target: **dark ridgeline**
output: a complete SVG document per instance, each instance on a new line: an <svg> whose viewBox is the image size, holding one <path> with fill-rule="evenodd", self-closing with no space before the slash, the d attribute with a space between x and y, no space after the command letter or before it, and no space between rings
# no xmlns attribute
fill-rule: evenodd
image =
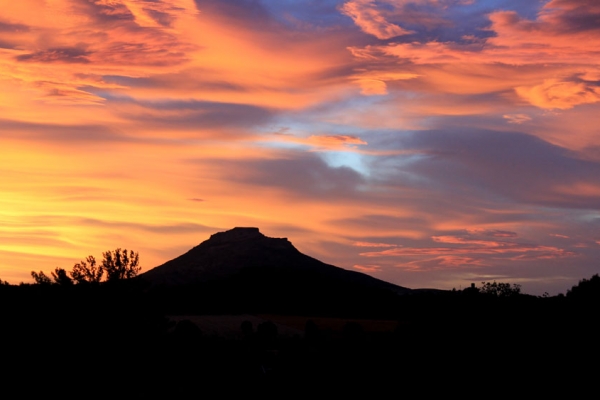
<svg viewBox="0 0 600 400"><path fill-rule="evenodd" d="M324 263L298 251L287 238L271 238L260 233L259 228L249 227L237 227L227 231L214 234L209 239L182 255L140 275L154 285L176 286L228 279L244 273L251 274L253 269L266 269L276 273L280 269L283 273L298 274L304 273L311 274L311 278L320 278L341 283L346 282L355 283L362 286L385 289L404 294L411 290L372 277L362 273L347 270Z"/></svg>
<svg viewBox="0 0 600 400"><path fill-rule="evenodd" d="M457 291L411 290L323 263L299 252L287 239L267 238L255 228L237 228L216 234L187 253L135 278L89 284L56 284L14 285L0 284L0 328L4 381L23 388L23 393L73 393L81 397L102 394L153 398L160 394L172 397L212 395L206 388L219 384L220 391L251 390L258 385L263 395L283 382L292 393L301 389L335 385L336 391L351 390L362 383L401 388L402 393L516 393L539 397L545 389L590 387L598 376L600 289L600 278L584 279L564 296L538 297L521 294L517 285L490 283ZM189 314L272 313L270 317L294 316L306 319L297 336L283 336L272 320L254 325L247 320L240 324L236 338L208 335L193 322ZM374 328L384 319L395 327L382 331ZM338 330L331 327L334 321L343 321Z"/></svg>
<svg viewBox="0 0 600 400"><path fill-rule="evenodd" d="M388 283L359 272L350 271L324 263L300 252L285 238L271 238L264 235L256 228L237 227L228 231L214 234L207 240L180 256L140 275L140 279L150 283L153 293L162 295L162 303L172 305L172 312L252 312L361 314L370 314L385 307L388 302L399 295L410 293L410 289ZM178 310L182 305L186 310Z"/></svg>

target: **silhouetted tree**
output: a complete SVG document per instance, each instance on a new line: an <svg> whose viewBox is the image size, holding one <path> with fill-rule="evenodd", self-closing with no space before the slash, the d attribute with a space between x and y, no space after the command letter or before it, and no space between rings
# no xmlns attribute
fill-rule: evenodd
<svg viewBox="0 0 600 400"><path fill-rule="evenodd" d="M574 286L569 290L567 292L567 298L574 299L592 300L596 300L600 299L600 277L597 273L589 279L584 279L580 280L578 284Z"/></svg>
<svg viewBox="0 0 600 400"><path fill-rule="evenodd" d="M499 297L506 297L519 295L521 291L521 286L517 284L512 285L508 283L498 283L494 281L493 283L487 282L482 282L482 286L479 291L480 293L494 296Z"/></svg>
<svg viewBox="0 0 600 400"><path fill-rule="evenodd" d="M101 281L104 273L104 270L102 266L98 266L94 257L90 255L86 259L86 261L82 261L74 265L73 270L69 273L74 281L79 284L93 283L97 283Z"/></svg>
<svg viewBox="0 0 600 400"><path fill-rule="evenodd" d="M38 273L34 271L31 271L31 274L36 284L45 285L47 285L52 284L52 280L42 271Z"/></svg>
<svg viewBox="0 0 600 400"><path fill-rule="evenodd" d="M126 249L122 250L119 248L113 251L108 251L103 253L104 258L102 264L102 268L106 271L107 277L107 281L112 281L124 279L129 279L135 277L140 272L141 268L139 264L139 256L137 252L129 251Z"/></svg>
<svg viewBox="0 0 600 400"><path fill-rule="evenodd" d="M66 270L56 267L55 271L51 272L52 277L55 283L62 286L69 286L73 285L73 281L68 275Z"/></svg>
<svg viewBox="0 0 600 400"><path fill-rule="evenodd" d="M471 283L470 287L468 287L462 290L462 293L469 295L476 295L480 293L480 289L476 287L474 283Z"/></svg>

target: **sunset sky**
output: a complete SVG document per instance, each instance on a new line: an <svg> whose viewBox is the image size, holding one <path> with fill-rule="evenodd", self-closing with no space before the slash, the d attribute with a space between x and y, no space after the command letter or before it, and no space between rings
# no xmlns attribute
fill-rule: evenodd
<svg viewBox="0 0 600 400"><path fill-rule="evenodd" d="M411 288L457 289L486 281L511 282L533 295L564 293L581 279L600 272L600 2L594 0L87 0L0 0L0 279L14 283L31 282L31 270L69 269L81 259L120 247L138 251L144 271L180 255L217 232L240 226L256 226L268 237L287 237L299 250L322 261Z"/></svg>

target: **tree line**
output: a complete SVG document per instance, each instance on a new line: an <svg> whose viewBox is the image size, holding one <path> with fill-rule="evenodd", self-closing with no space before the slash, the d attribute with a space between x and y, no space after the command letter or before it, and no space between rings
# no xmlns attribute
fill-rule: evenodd
<svg viewBox="0 0 600 400"><path fill-rule="evenodd" d="M55 284L55 285L68 286L76 284L97 284L104 281L109 282L132 278L138 275L141 270L139 262L139 253L130 250L118 248L114 250L103 252L103 259L99 264L95 257L90 255L85 259L74 265L71 271L58 267L48 275L42 271L31 271L31 274L36 284L46 285Z"/></svg>

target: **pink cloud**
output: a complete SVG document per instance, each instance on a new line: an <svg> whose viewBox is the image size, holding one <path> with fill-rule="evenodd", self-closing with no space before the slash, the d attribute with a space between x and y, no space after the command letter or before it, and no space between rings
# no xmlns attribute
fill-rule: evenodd
<svg viewBox="0 0 600 400"><path fill-rule="evenodd" d="M472 35L464 35L461 41L418 41L350 49L353 55L362 60L378 60L385 63L388 56L411 62L415 73L421 72L424 65L439 66L456 64L465 65L483 65L490 69L495 65L500 64L515 68L532 65L545 65L529 78L518 73L513 79L519 78L525 82L516 85L507 80L505 87L514 90L517 97L536 107L544 109L569 109L580 105L600 102L599 74L597 60L600 49L600 30L596 25L600 15L597 6L583 0L557 1L548 2L540 11L535 19L524 18L514 11L497 11L488 15L491 25L487 29L494 34L487 38L477 38ZM529 119L521 114L506 114L505 118L511 123L523 123ZM463 72L466 81L461 84L472 87L476 80L481 80L479 76L471 76ZM453 76L453 81L461 81L459 72ZM491 75L487 81L494 81Z"/></svg>
<svg viewBox="0 0 600 400"><path fill-rule="evenodd" d="M528 254L508 259L528 259L557 258L574 256L576 254L556 247L527 245L509 245L497 243L468 243L481 245L479 247L473 246L463 248L447 247L400 248L393 249L377 252L368 252L360 253L361 256L368 257L403 257L408 256L447 255L459 255L474 254L499 256L515 253L526 253Z"/></svg>
<svg viewBox="0 0 600 400"><path fill-rule="evenodd" d="M454 244L463 244L480 246L484 248L493 248L504 247L510 244L506 242L483 240L476 240L462 237L452 236L432 236L432 240L437 243Z"/></svg>
<svg viewBox="0 0 600 400"><path fill-rule="evenodd" d="M352 150L357 148L357 146L363 146L369 144L357 136L351 135L312 135L306 138L298 137L285 132L275 132L275 140L282 142L294 143L311 146L319 150Z"/></svg>
<svg viewBox="0 0 600 400"><path fill-rule="evenodd" d="M340 10L346 15L353 19L356 25L360 27L364 32L383 40L412 33L411 31L406 30L399 26L387 21L383 14L376 8L374 0L352 0L340 6Z"/></svg>
<svg viewBox="0 0 600 400"><path fill-rule="evenodd" d="M474 229L466 229L466 235L471 236L475 235L477 236L507 238L513 238L518 236L516 232L500 230L493 230L476 228Z"/></svg>
<svg viewBox="0 0 600 400"><path fill-rule="evenodd" d="M530 103L540 108L549 109L568 109L581 104L595 103L600 101L600 87L594 85L590 82L580 81L581 82L563 81L556 79L546 79L540 84L531 87L523 86L515 88L517 94Z"/></svg>
<svg viewBox="0 0 600 400"><path fill-rule="evenodd" d="M415 33L400 26L404 24L416 25L431 29L443 26L452 26L451 22L439 15L441 11L452 5L471 5L475 0L351 0L341 6L340 11L354 20L355 24L365 32L383 40Z"/></svg>
<svg viewBox="0 0 600 400"><path fill-rule="evenodd" d="M367 145L365 141L356 136L348 135L312 135L307 139L306 139L305 143L318 147L327 148L340 148L348 146Z"/></svg>
<svg viewBox="0 0 600 400"><path fill-rule="evenodd" d="M461 236L451 235L431 236L432 242L453 245L444 247L400 247L379 251L359 253L361 256L370 258L379 257L420 257L435 256L435 259L427 258L428 261L435 260L438 265L446 265L457 258L475 259L479 260L479 256L484 255L502 259L517 260L544 259L570 257L575 255L575 253L556 247L522 243L510 239L515 237L512 232L501 233L498 237L506 240L491 240L486 238L493 237L494 231L480 230L478 234L476 230L472 230ZM446 260L444 264L439 260Z"/></svg>
<svg viewBox="0 0 600 400"><path fill-rule="evenodd" d="M508 258L508 259L512 261L523 260L532 260L555 259L576 256L577 253L554 247L544 246L539 246L534 250L535 254L528 251L524 254Z"/></svg>
<svg viewBox="0 0 600 400"><path fill-rule="evenodd" d="M357 242L353 243L353 246L358 247L382 247L386 248L391 247L396 247L397 245L385 243L381 243L363 242Z"/></svg>
<svg viewBox="0 0 600 400"><path fill-rule="evenodd" d="M475 258L471 257L447 255L448 256L438 256L433 258L429 258L421 260L412 261L396 265L396 267L404 270L416 272L433 271L439 270L456 269L478 267L483 267L487 265L481 258Z"/></svg>
<svg viewBox="0 0 600 400"><path fill-rule="evenodd" d="M532 118L525 114L507 114L503 115L504 120L505 119L511 124L522 124L528 122L532 120Z"/></svg>
<svg viewBox="0 0 600 400"><path fill-rule="evenodd" d="M352 266L356 269L362 272L370 273L379 272L381 271L381 267L378 265L357 265L359 264Z"/></svg>
<svg viewBox="0 0 600 400"><path fill-rule="evenodd" d="M367 96L380 95L384 95L388 94L387 87L386 83L383 81L375 79L360 79L356 81L361 87L361 93Z"/></svg>
<svg viewBox="0 0 600 400"><path fill-rule="evenodd" d="M170 27L197 13L192 0L175 0L169 2L113 1L104 0L76 1L57 0L47 4L37 13L44 17L32 17L28 9L39 9L39 2L31 0L20 0L21 6L8 8L3 11L10 20L22 24L25 28L0 32L0 43L10 43L14 48L9 51L0 51L0 75L9 75L24 88L40 93L38 98L50 103L101 104L102 100L93 93L93 89L115 89L116 85L102 81L102 75L118 75L130 77L148 76L152 72L161 71L165 72L182 65L190 60L190 53L197 49L186 36Z"/></svg>

